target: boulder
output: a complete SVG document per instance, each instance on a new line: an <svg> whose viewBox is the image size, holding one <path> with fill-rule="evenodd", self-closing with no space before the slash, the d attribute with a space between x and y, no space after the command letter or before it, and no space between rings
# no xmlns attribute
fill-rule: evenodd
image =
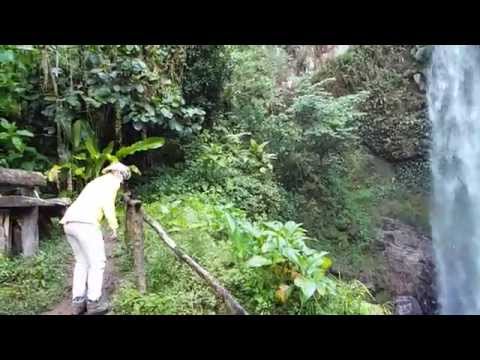
<svg viewBox="0 0 480 360"><path fill-rule="evenodd" d="M394 302L395 310L395 315L422 315L423 312L419 304L415 297L409 296L401 296L396 298Z"/></svg>
<svg viewBox="0 0 480 360"><path fill-rule="evenodd" d="M432 242L430 238L410 226L393 219L384 218L379 241L383 244L383 253L385 257L387 265L386 278L387 287L392 297L397 299L396 311L400 313L419 312L414 301L418 301L422 314L433 314L436 310L436 299L434 283L434 266Z"/></svg>
<svg viewBox="0 0 480 360"><path fill-rule="evenodd" d="M419 72L413 75L413 78L418 87L418 88L421 92L425 92L426 90L426 85L423 74Z"/></svg>

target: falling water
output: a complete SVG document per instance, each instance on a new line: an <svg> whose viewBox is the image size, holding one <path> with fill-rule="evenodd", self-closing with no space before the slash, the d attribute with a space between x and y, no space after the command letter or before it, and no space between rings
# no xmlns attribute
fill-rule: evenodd
<svg viewBox="0 0 480 360"><path fill-rule="evenodd" d="M433 196L431 220L436 262L438 300L441 314L480 314L480 49L476 46L434 46L428 77L428 96L429 114L432 125L432 147L431 151L433 186Z"/></svg>

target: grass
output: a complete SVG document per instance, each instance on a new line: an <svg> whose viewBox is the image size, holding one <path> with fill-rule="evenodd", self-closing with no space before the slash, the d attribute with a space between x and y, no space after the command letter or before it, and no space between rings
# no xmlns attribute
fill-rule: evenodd
<svg viewBox="0 0 480 360"><path fill-rule="evenodd" d="M0 257L0 314L37 314L47 310L61 299L64 294L67 278L67 270L69 257L68 244L63 239L58 231L49 239L45 239L41 240L39 254L30 258L23 258L19 257L9 258L4 256Z"/></svg>
<svg viewBox="0 0 480 360"><path fill-rule="evenodd" d="M124 281L114 300L114 312L120 314L215 314L223 311L221 304L217 303L215 297L206 284L189 267L178 260L175 256L161 241L156 234L146 224L145 237L146 269L149 293L143 297L135 290L133 278L131 260L126 256L122 257L123 265L121 269L124 276ZM205 196L192 194L179 197L173 196L164 197L160 200L146 205L145 211L161 222L177 243L181 247L198 262L216 276L220 276L230 261L230 251L226 247L225 239L221 239L221 231L217 212L219 207L210 204ZM121 250L125 256L127 251Z"/></svg>

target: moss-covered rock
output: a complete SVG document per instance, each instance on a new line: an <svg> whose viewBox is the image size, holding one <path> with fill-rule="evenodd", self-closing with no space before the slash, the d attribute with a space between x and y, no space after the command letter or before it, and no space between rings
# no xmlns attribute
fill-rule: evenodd
<svg viewBox="0 0 480 360"><path fill-rule="evenodd" d="M414 79L414 75L421 71L422 65L418 63L412 53L416 54L418 50L413 46L395 46L369 45L367 46L354 46L351 50L334 60L327 63L316 75L315 80L321 80L332 77L337 80L330 85L328 90L339 96L367 90L370 94L362 109L366 115L360 127L362 142L375 154L392 162L396 162L427 157L429 126L426 114L426 98ZM428 51L423 49L422 58L427 56Z"/></svg>

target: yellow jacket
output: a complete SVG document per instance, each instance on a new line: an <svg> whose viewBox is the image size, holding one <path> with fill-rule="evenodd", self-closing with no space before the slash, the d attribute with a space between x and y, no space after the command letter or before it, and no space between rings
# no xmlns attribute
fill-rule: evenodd
<svg viewBox="0 0 480 360"><path fill-rule="evenodd" d="M81 222L99 225L104 215L109 225L114 231L118 228L118 224L115 211L115 202L116 196L121 184L120 180L112 174L108 173L99 177L88 183L78 197L67 210L60 222L62 224L69 222Z"/></svg>

